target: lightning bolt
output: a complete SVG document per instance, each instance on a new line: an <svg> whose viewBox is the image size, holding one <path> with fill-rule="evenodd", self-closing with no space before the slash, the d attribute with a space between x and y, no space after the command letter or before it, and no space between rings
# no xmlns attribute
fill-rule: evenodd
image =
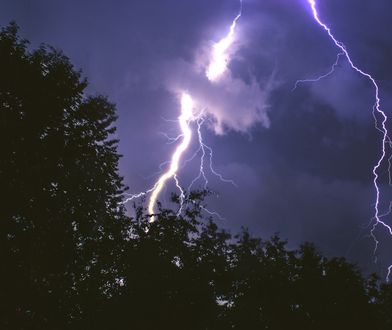
<svg viewBox="0 0 392 330"><path fill-rule="evenodd" d="M205 183L204 188L208 186L208 180L204 170L204 165L207 149L209 156L209 170L223 182L235 184L232 180L227 180L220 174L214 170L212 162L213 154L212 149L203 142L201 128L205 120L202 112L198 114L194 114L194 101L190 94L183 92L181 98L181 113L178 118L181 134L175 138L171 138L164 134L172 144L181 140L181 142L175 149L172 155L169 168L159 178L152 188L144 192L136 194L129 194L127 199L123 203L151 194L149 199L147 211L150 216L150 222L155 222L155 207L158 197L168 180L173 178L176 186L180 192L180 207L178 213L179 215L182 210L185 197L185 193L180 184L177 173L180 167L181 160L184 154L189 147L192 139L192 135L191 122L196 122L197 126L197 133L199 145L199 151L190 159L193 159L201 150L201 161L198 176L190 183L189 190L198 179L203 178ZM240 0L240 11L234 19L226 36L214 45L211 57L211 61L206 71L206 76L210 82L217 82L227 69L227 65L230 56L229 51L234 41L235 29L238 21L242 14L242 0ZM213 212L202 206L202 209L209 214L217 216L221 219L223 219L217 212Z"/></svg>
<svg viewBox="0 0 392 330"><path fill-rule="evenodd" d="M227 65L229 58L229 50L232 45L234 41L234 35L237 22L240 18L242 14L242 9L243 5L242 0L240 0L240 8L239 12L231 24L229 32L226 37L225 37L213 46L212 60L210 64L207 69L206 74L207 78L211 81L217 81L227 69Z"/></svg>
<svg viewBox="0 0 392 330"><path fill-rule="evenodd" d="M181 202L183 199L184 193L182 189L179 184L176 174L179 168L180 161L183 154L188 148L190 144L192 136L192 132L189 125L189 121L194 120L193 110L194 106L193 104L193 100L189 94L183 92L181 102L181 114L179 117L179 122L183 137L181 144L176 148L172 156L169 169L162 175L154 186L150 199L148 206L148 210L149 214L154 214L154 209L156 202L158 196L165 184L170 178L174 177L176 182L176 186L180 189L181 193ZM155 218L151 218L152 221Z"/></svg>
<svg viewBox="0 0 392 330"><path fill-rule="evenodd" d="M192 98L189 94L184 92L181 97L181 113L178 119L179 124L182 134L175 138L175 142L181 138L182 140L175 150L171 158L169 169L160 176L158 180L151 189L137 194L131 195L123 202L126 203L134 199L139 198L151 193L148 205L148 212L151 216L150 221L152 223L155 219L153 215L156 202L158 196L169 179L174 178L177 187L180 191L180 200L183 201L185 194L179 183L177 175L181 159L184 153L188 148L190 144L192 136L192 131L189 123L196 118L193 112L194 108L194 103ZM182 207L182 201L180 206Z"/></svg>
<svg viewBox="0 0 392 330"><path fill-rule="evenodd" d="M322 75L315 78L308 79L304 79L298 80L296 81L292 91L295 91L297 88L299 84L306 83L310 83L317 82L331 75L335 72L335 68L337 67L341 56L346 55L342 52L341 52L337 54L336 59L331 68L328 72Z"/></svg>
<svg viewBox="0 0 392 330"><path fill-rule="evenodd" d="M381 155L373 169L373 183L376 194L374 209L374 225L372 226L371 233L375 243L375 248L374 252L376 253L379 243L379 242L374 232L376 228L380 225L386 229L392 237L392 228L386 222L382 220L383 215L380 215L380 198L381 196L379 184L379 176L378 171L386 157L386 145L391 143L386 123L388 119L386 114L381 108L381 102L379 92L379 87L374 77L370 74L364 71L355 65L349 53L343 43L336 38L329 27L322 21L318 12L316 0L307 0L312 12L313 18L321 28L325 30L331 40L334 44L341 52L339 53L336 61L328 73L315 79L298 81L295 86L296 87L299 82L318 81L333 73L334 70L338 62L340 56L344 55L348 62L351 68L362 76L370 81L374 88L375 100L373 107L373 113L375 120L375 128L380 131L382 135L382 148ZM388 268L386 279L388 282L392 271L392 264ZM380 123L377 119L376 113L382 118Z"/></svg>

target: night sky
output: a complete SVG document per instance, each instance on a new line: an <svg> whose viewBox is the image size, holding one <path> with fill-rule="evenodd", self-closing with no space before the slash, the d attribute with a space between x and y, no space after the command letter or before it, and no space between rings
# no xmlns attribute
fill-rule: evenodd
<svg viewBox="0 0 392 330"><path fill-rule="evenodd" d="M209 173L209 188L216 193L207 200L209 208L220 213L226 219L217 221L220 225L235 232L242 226L248 227L253 234L266 238L277 232L293 246L305 241L314 241L319 249L330 256L342 256L359 263L364 271L376 270L383 273L392 260L392 241L381 227L375 231L379 239L378 264L373 263L373 242L369 235L375 200L372 171L380 156L382 135L375 128L372 113L374 90L372 85L349 67L347 62L342 56L334 74L318 82L301 84L293 91L295 80L316 77L329 71L339 51L320 27L314 21L306 0L244 0L243 14L239 21L228 74L222 86L211 85L199 71L205 63L206 50L225 35L239 8L239 0L84 0L0 0L0 24L4 26L14 19L20 27L20 35L30 40L32 48L46 43L62 50L89 81L89 93L106 95L117 106L119 118L117 124L122 157L120 170L131 193L143 191L154 185L160 164L169 159L176 144L170 144L163 133L173 136L180 134L175 120L179 114L178 89L184 89L196 97L199 107L206 107L210 119L203 127L204 142L214 149L214 168L226 178L234 180L238 187L222 182ZM392 117L392 45L390 33L392 29L392 1L386 0L318 0L320 16L332 29L336 37L344 43L356 65L373 75L379 84L383 110ZM388 211L392 190L388 186L387 161L380 168L380 185L382 189L381 213ZM181 169L179 176L186 187L196 175L199 157ZM159 200L165 203L174 187L171 183ZM198 147L194 143L184 159L190 158ZM383 218L391 224L391 217ZM386 124L392 129L392 120Z"/></svg>

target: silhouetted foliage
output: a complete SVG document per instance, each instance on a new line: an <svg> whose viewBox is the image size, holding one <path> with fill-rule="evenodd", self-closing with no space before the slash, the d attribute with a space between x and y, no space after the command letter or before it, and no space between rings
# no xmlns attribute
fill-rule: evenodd
<svg viewBox="0 0 392 330"><path fill-rule="evenodd" d="M134 209L135 218L127 217L121 203L125 189L118 171L117 141L111 138L114 132L115 108L103 96L87 97L84 93L87 84L73 68L68 59L58 51L45 46L29 53L27 42L17 37L17 27L12 24L0 32L0 108L1 138L0 181L2 192L0 211L1 301L0 328L5 329L297 329L392 329L392 286L381 282L375 274L365 279L356 266L343 259L323 257L312 244L307 243L296 249L288 249L285 242L277 236L265 241L252 236L245 228L235 237L219 228L213 219L204 217L204 191L196 191L187 196L182 214L160 208L155 222L151 223L143 208Z"/></svg>
<svg viewBox="0 0 392 330"><path fill-rule="evenodd" d="M12 24L0 32L0 130L1 156L0 161L1 211L1 272L2 328L9 328L15 321L18 329L37 328L61 328L73 319L77 319L88 310L90 301L98 305L113 289L113 279L117 270L113 267L113 260L121 249L125 219L123 210L118 204L124 187L117 171L118 155L116 149L117 141L110 138L115 129L112 125L116 118L114 107L103 97L85 97L83 93L87 84L73 68L66 57L56 50L43 46L34 52L27 52L27 42L18 38L16 25Z"/></svg>

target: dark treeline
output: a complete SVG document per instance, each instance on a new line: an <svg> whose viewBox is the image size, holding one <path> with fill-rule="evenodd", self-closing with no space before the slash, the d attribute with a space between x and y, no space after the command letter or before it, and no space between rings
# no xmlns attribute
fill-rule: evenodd
<svg viewBox="0 0 392 330"><path fill-rule="evenodd" d="M142 209L136 209L136 216L130 220L121 204L125 188L118 173L117 141L113 139L115 115L115 107L102 96L87 97L84 92L87 84L73 68L68 59L58 51L46 46L30 52L26 41L18 37L16 24L11 24L0 32L0 185L1 189L0 216L0 329L290 329L392 329L392 286L381 282L375 275L364 277L356 267L343 259L322 257L312 244L305 244L296 250L290 250L278 236L265 241L252 237L246 229L234 237L219 228L213 221L202 216L203 199L206 192L190 193L182 217L170 210L160 209L156 222L150 223Z"/></svg>

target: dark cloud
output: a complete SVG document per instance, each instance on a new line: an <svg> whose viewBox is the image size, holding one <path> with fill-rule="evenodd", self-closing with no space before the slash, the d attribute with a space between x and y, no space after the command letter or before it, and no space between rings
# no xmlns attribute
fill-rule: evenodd
<svg viewBox="0 0 392 330"><path fill-rule="evenodd" d="M103 93L116 103L119 111L118 132L122 154L121 171L132 191L144 190L153 184L155 178L145 178L157 171L160 163L168 159L173 147L159 131L175 136L178 128L165 119L176 119L179 107L176 91L184 87L196 95L201 107L208 107L216 122L215 130L204 128L205 140L214 150L215 167L225 176L235 180L239 188L221 183L211 176L210 187L219 193L219 198L210 198L209 204L227 219L221 223L227 228L250 227L254 233L265 237L278 231L294 244L310 239L330 254L346 256L361 263L367 270L372 269L372 245L366 226L373 214L374 194L371 171L380 154L380 133L375 129L371 110L373 103L372 86L362 77L350 70L344 58L340 61L335 74L317 83L304 83L292 92L296 80L316 77L329 71L338 52L327 36L313 21L305 0L244 0L244 12L238 26L236 48L229 66L230 72L221 86L213 86L196 70L203 50L225 34L238 9L238 0L166 0L100 1L1 0L0 24L4 25L15 19L21 27L21 34L31 40L34 47L43 41L62 49L90 80L90 91ZM357 65L374 74L381 87L382 104L388 114L392 105L391 54L390 34L392 22L389 18L392 7L390 1L319 0L320 13L347 47ZM196 170L195 162L180 171L186 187ZM389 262L386 250L389 246L384 242L381 247L382 264ZM382 182L387 183L386 164L380 170ZM388 210L390 195L382 200L382 211ZM381 229L376 232L383 239L385 234ZM389 195L386 184L382 192ZM217 131L226 135L216 137Z"/></svg>

